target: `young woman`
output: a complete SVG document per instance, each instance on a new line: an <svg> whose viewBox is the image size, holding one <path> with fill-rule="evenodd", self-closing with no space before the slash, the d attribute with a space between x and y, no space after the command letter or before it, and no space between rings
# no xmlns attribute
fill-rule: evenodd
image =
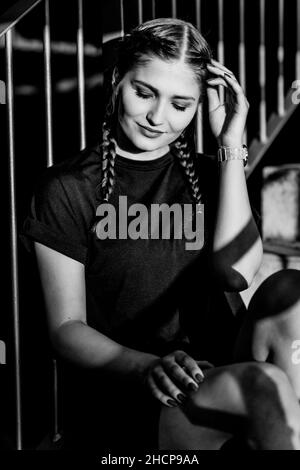
<svg viewBox="0 0 300 470"><path fill-rule="evenodd" d="M233 363L232 353L239 325L233 317L225 300L224 291L241 291L249 286L261 263L262 245L250 208L244 172L246 155L242 140L249 105L241 87L232 72L213 59L206 41L191 24L176 19L158 19L140 25L121 41L118 58L112 74L110 96L103 124L103 136L99 147L84 150L78 155L47 170L37 186L31 206L31 213L25 222L22 235L28 246L34 245L45 299L50 335L55 352L67 364L65 405L70 411L68 418L73 444L101 449L199 448L218 449L233 435L238 435L258 448L299 448L300 411L294 391L284 373L274 365L261 362ZM208 98L209 124L220 148L219 160L195 153L194 131L198 104ZM165 219L152 209L160 206L168 216L174 208L174 216ZM219 102L218 86L226 89L226 103ZM192 212L180 212L180 208L192 208ZM201 233L198 243L191 243Z"/></svg>

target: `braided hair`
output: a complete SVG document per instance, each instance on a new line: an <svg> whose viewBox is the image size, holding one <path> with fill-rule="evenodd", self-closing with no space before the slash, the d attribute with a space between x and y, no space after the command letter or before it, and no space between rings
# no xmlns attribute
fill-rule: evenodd
<svg viewBox="0 0 300 470"><path fill-rule="evenodd" d="M206 65L211 59L211 52L208 45L197 29L190 23L178 19L162 18L146 22L135 28L132 32L121 39L116 64L114 70L119 82L126 73L135 67L146 63L154 57L164 60L177 60L182 59L192 68L199 83L201 92L200 101L204 98L204 85L207 72ZM101 147L102 167L101 195L103 201L107 202L113 190L115 175L114 169L116 154L116 144L113 133L117 118L117 81L113 85L110 79L110 97L106 109L103 121L102 130L103 135ZM192 198L199 205L201 201L201 196L195 161L195 116L188 127L172 145L175 154L184 172Z"/></svg>
<svg viewBox="0 0 300 470"><path fill-rule="evenodd" d="M116 147L112 132L112 125L113 117L107 109L102 127L103 138L101 155L102 157L102 172L101 191L102 201L108 202L109 197L112 192L113 188L115 175L114 168L116 153Z"/></svg>

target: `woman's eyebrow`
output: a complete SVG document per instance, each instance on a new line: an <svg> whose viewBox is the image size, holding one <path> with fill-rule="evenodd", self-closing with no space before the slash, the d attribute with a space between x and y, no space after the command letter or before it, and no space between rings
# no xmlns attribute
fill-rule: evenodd
<svg viewBox="0 0 300 470"><path fill-rule="evenodd" d="M158 89L157 89L151 85L143 81L136 79L134 79L133 82L144 86L148 88L153 92L157 94L159 93ZM195 98L191 96L187 96L175 95L171 97L174 99L192 100L195 101Z"/></svg>

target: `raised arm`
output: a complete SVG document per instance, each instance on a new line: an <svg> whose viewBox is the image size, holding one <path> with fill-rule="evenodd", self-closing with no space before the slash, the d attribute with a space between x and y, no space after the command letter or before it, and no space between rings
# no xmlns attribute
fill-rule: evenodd
<svg viewBox="0 0 300 470"><path fill-rule="evenodd" d="M225 290L241 291L249 287L260 265L262 257L262 242L255 222L252 213L249 201L242 161L228 161L221 163L220 176L220 185L219 200L214 238L214 243L213 248L214 252L213 257L214 267L223 282Z"/></svg>
<svg viewBox="0 0 300 470"><path fill-rule="evenodd" d="M261 263L262 255L262 242L255 222L253 218L249 201L244 169L243 160L229 160L220 163L220 178L219 199L213 245L213 264L215 272L221 281L225 290L234 291L241 291L248 288ZM220 146L235 148L242 148L243 137L249 104L240 85L232 73L227 68L213 60L212 65L207 64L212 76L208 81L207 91L209 103L209 117L212 130ZM226 100L224 104L220 103L217 89L220 85L226 88Z"/></svg>

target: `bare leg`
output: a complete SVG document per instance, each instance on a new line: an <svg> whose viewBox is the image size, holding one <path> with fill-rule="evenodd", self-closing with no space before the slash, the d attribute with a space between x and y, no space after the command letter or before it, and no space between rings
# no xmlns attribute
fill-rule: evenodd
<svg viewBox="0 0 300 470"><path fill-rule="evenodd" d="M296 349L300 344L300 270L283 270L269 277L259 288L250 302L248 315L238 339L235 352L235 361L244 363L206 371L207 378L198 391L192 395L184 407L171 409L163 407L160 422L160 445L162 449L219 449L228 438L237 434L251 441L257 448L270 449L299 449L300 408L296 400L300 398L300 355ZM278 368L263 362L274 363ZM244 361L259 361L249 364ZM243 419L233 419L232 415Z"/></svg>
<svg viewBox="0 0 300 470"><path fill-rule="evenodd" d="M159 434L160 449L205 449L210 450L219 449L226 440L233 435L242 436L252 442L255 448L262 449L300 449L300 409L293 391L284 373L277 368L268 364L244 363L207 370L205 380L196 392L191 394L185 405L177 408L162 407Z"/></svg>
<svg viewBox="0 0 300 470"><path fill-rule="evenodd" d="M300 278L300 271L288 269L277 272L264 281L255 293L249 305L248 314L237 342L235 356L235 361L249 361L253 360L270 362L276 365L286 373L299 399L300 399Z"/></svg>

